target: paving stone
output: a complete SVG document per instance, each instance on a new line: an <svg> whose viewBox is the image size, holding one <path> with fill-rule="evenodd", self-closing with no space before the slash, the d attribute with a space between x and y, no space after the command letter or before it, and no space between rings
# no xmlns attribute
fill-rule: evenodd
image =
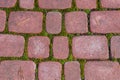
<svg viewBox="0 0 120 80"><path fill-rule="evenodd" d="M120 66L118 62L103 61L90 61L92 62L87 62L85 65L85 71L84 69L85 73L85 80L119 80L120 78Z"/></svg>
<svg viewBox="0 0 120 80"><path fill-rule="evenodd" d="M26 11L17 11L15 12L11 12L10 15L8 23L8 27L10 32L23 33L40 33L42 30L42 22L43 14L40 12Z"/></svg>
<svg viewBox="0 0 120 80"><path fill-rule="evenodd" d="M54 37L53 42L53 54L54 58L59 59L64 59L68 58L69 52L69 47L68 38L63 36L56 36L58 37Z"/></svg>
<svg viewBox="0 0 120 80"><path fill-rule="evenodd" d="M87 19L87 14L84 12L79 12L81 11L77 12L69 12L65 14L65 25L67 33L87 33L88 32L88 28L87 24L88 26Z"/></svg>
<svg viewBox="0 0 120 80"><path fill-rule="evenodd" d="M108 59L109 58L109 54L107 42L107 38L104 36L77 36L79 37L75 37L73 38L72 47L73 55L75 58L84 59Z"/></svg>
<svg viewBox="0 0 120 80"><path fill-rule="evenodd" d="M0 34L0 57L21 57L23 55L24 49L24 45L25 41L23 37L22 36L14 35L4 34Z"/></svg>
<svg viewBox="0 0 120 80"><path fill-rule="evenodd" d="M19 0L19 4L21 8L29 9L33 9L34 7L34 0Z"/></svg>
<svg viewBox="0 0 120 80"><path fill-rule="evenodd" d="M97 0L76 0L76 6L81 9L95 9L97 6Z"/></svg>
<svg viewBox="0 0 120 80"><path fill-rule="evenodd" d="M91 16L90 21L90 23L91 31L95 33L104 33L102 34L109 33L120 33L120 25L119 27L120 23L120 11L94 11L96 12L92 12L90 18Z"/></svg>
<svg viewBox="0 0 120 80"><path fill-rule="evenodd" d="M35 37L30 37L28 43L28 56L31 58L48 58L49 56L49 49L50 41L48 37L42 36L33 36Z"/></svg>
<svg viewBox="0 0 120 80"><path fill-rule="evenodd" d="M39 71L38 72L39 80L61 80L61 76L62 66L60 63L56 62L43 62L39 64Z"/></svg>
<svg viewBox="0 0 120 80"><path fill-rule="evenodd" d="M17 61L13 60L15 61L2 61L0 64L0 80L35 80L35 70L36 66L34 62L30 61L19 61L15 60Z"/></svg>
<svg viewBox="0 0 120 80"><path fill-rule="evenodd" d="M120 0L101 0L101 6L104 8L120 8Z"/></svg>
<svg viewBox="0 0 120 80"><path fill-rule="evenodd" d="M49 12L48 14L47 12L46 21L46 31L51 34L57 34L61 32L62 20L62 14L59 12Z"/></svg>
<svg viewBox="0 0 120 80"><path fill-rule="evenodd" d="M120 58L120 36L113 36L111 39L111 54L113 58Z"/></svg>
<svg viewBox="0 0 120 80"><path fill-rule="evenodd" d="M17 1L18 0L0 0L0 8L9 8L14 7Z"/></svg>
<svg viewBox="0 0 120 80"><path fill-rule="evenodd" d="M72 62L67 62L65 63L64 68L65 80L81 80L81 76L80 75L81 71L80 70L80 66L79 62L75 61L70 61Z"/></svg>
<svg viewBox="0 0 120 80"><path fill-rule="evenodd" d="M6 12L2 10L0 10L0 32L3 32L5 28L6 20Z"/></svg>
<svg viewBox="0 0 120 80"><path fill-rule="evenodd" d="M38 0L38 3L40 8L49 9L62 9L71 8L72 2L72 0Z"/></svg>

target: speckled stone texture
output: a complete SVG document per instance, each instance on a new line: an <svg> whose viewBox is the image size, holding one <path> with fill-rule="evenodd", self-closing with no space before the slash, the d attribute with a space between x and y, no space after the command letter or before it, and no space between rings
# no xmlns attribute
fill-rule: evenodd
<svg viewBox="0 0 120 80"><path fill-rule="evenodd" d="M13 11L15 12L11 12L9 18L8 24L8 28L10 32L23 33L40 33L42 30L42 22L43 16L42 12L38 12L28 11L15 11L17 12Z"/></svg>
<svg viewBox="0 0 120 80"><path fill-rule="evenodd" d="M28 56L31 58L48 58L49 56L49 49L50 41L48 37L42 36L33 36L35 37L30 37L28 43Z"/></svg>
<svg viewBox="0 0 120 80"><path fill-rule="evenodd" d="M82 59L108 59L109 58L109 54L107 42L107 38L104 36L77 36L79 37L74 37L72 41L72 49L73 55L75 58Z"/></svg>
<svg viewBox="0 0 120 80"><path fill-rule="evenodd" d="M6 12L2 10L0 10L0 32L3 32L5 28L6 20Z"/></svg>
<svg viewBox="0 0 120 80"><path fill-rule="evenodd" d="M24 49L24 45L25 41L23 37L21 36L16 35L4 34L0 34L0 57L21 57L23 55Z"/></svg>

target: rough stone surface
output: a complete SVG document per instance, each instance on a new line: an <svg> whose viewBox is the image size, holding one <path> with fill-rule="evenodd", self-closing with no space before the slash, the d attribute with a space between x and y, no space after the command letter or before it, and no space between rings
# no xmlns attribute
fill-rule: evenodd
<svg viewBox="0 0 120 80"><path fill-rule="evenodd" d="M109 58L109 54L107 42L107 38L104 36L78 36L80 37L75 37L73 38L72 47L73 55L75 58L84 59L108 59Z"/></svg>
<svg viewBox="0 0 120 80"><path fill-rule="evenodd" d="M12 35L4 34L0 34L0 56L3 57L21 57L23 55L24 49L24 45L25 41L23 37L22 36Z"/></svg>
<svg viewBox="0 0 120 80"><path fill-rule="evenodd" d="M38 0L39 6L40 8L49 9L62 9L71 8L72 0Z"/></svg>
<svg viewBox="0 0 120 80"><path fill-rule="evenodd" d="M29 37L28 46L28 56L31 58L48 58L49 56L49 47L50 41L48 37L39 36L35 36L30 38Z"/></svg>
<svg viewBox="0 0 120 80"><path fill-rule="evenodd" d="M112 36L111 43L111 54L113 58L120 58L120 36L114 36L113 38Z"/></svg>
<svg viewBox="0 0 120 80"><path fill-rule="evenodd" d="M14 7L17 1L18 0L0 0L0 8L9 8Z"/></svg>
<svg viewBox="0 0 120 80"><path fill-rule="evenodd" d="M29 9L33 9L34 7L34 0L19 0L19 4L21 8Z"/></svg>
<svg viewBox="0 0 120 80"><path fill-rule="evenodd" d="M85 80L119 80L120 78L120 66L118 62L103 61L92 61L94 62L90 61L92 62L87 62L85 65Z"/></svg>
<svg viewBox="0 0 120 80"><path fill-rule="evenodd" d="M84 12L79 12L81 11L77 12L69 12L65 14L65 25L67 33L87 33L88 32L88 28L87 24L88 26L87 19L87 14Z"/></svg>
<svg viewBox="0 0 120 80"><path fill-rule="evenodd" d="M39 80L61 80L61 76L62 66L60 63L56 62L43 62L39 64L39 71L38 72Z"/></svg>
<svg viewBox="0 0 120 80"><path fill-rule="evenodd" d="M0 80L35 80L35 71L36 65L31 61L4 61L0 63Z"/></svg>
<svg viewBox="0 0 120 80"><path fill-rule="evenodd" d="M91 31L95 33L105 33L103 34L108 33L120 33L120 11L94 11L96 12L92 12L90 18L90 23Z"/></svg>
<svg viewBox="0 0 120 80"><path fill-rule="evenodd" d="M0 10L0 32L3 32L5 28L6 20L6 12L2 10Z"/></svg>
<svg viewBox="0 0 120 80"><path fill-rule="evenodd" d="M68 38L63 36L56 36L58 37L54 37L53 42L53 56L58 59L66 59L68 57L69 53L69 47Z"/></svg>
<svg viewBox="0 0 120 80"><path fill-rule="evenodd" d="M81 9L95 9L97 6L97 0L76 0L76 6Z"/></svg>
<svg viewBox="0 0 120 80"><path fill-rule="evenodd" d="M40 33L42 30L42 22L43 14L40 12L26 11L17 11L15 12L11 12L10 15L8 23L8 27L10 32L23 33Z"/></svg>
<svg viewBox="0 0 120 80"><path fill-rule="evenodd" d="M101 0L101 6L104 8L120 8L120 0Z"/></svg>
<svg viewBox="0 0 120 80"><path fill-rule="evenodd" d="M72 62L67 62L65 63L64 68L65 80L81 80L81 76L80 75L81 71L80 70L80 66L79 62L75 61L70 61Z"/></svg>
<svg viewBox="0 0 120 80"><path fill-rule="evenodd" d="M62 20L62 16L60 12L49 12L48 14L47 12L46 21L46 31L51 34L57 34L61 32Z"/></svg>

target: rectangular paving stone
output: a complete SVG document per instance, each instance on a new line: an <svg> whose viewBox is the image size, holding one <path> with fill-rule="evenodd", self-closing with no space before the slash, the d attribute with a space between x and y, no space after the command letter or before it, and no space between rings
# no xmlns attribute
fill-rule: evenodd
<svg viewBox="0 0 120 80"><path fill-rule="evenodd" d="M108 48L107 39L105 36L77 36L79 37L74 37L72 41L72 49L73 55L75 58L82 59L108 59L109 57L109 52Z"/></svg>
<svg viewBox="0 0 120 80"><path fill-rule="evenodd" d="M0 8L9 8L14 7L17 1L18 0L0 0Z"/></svg>
<svg viewBox="0 0 120 80"><path fill-rule="evenodd" d="M6 20L6 12L2 10L0 10L0 32L3 32L5 28Z"/></svg>
<svg viewBox="0 0 120 80"><path fill-rule="evenodd" d="M0 57L21 57L22 56L24 51L24 47L25 41L23 37L18 35L14 35L6 34L0 34Z"/></svg>
<svg viewBox="0 0 120 80"><path fill-rule="evenodd" d="M37 12L33 11L35 12L31 11L15 11L17 12L13 11L15 12L11 12L9 18L8 24L8 28L10 32L23 33L40 33L42 30L42 22L43 16L42 12Z"/></svg>
<svg viewBox="0 0 120 80"><path fill-rule="evenodd" d="M0 80L35 80L35 72L36 66L34 62L30 61L20 61L16 60L12 61L8 60L9 61L2 61L0 64Z"/></svg>
<svg viewBox="0 0 120 80"><path fill-rule="evenodd" d="M58 62L43 62L39 64L39 69L38 74L39 80L61 80L61 79L62 65Z"/></svg>
<svg viewBox="0 0 120 80"><path fill-rule="evenodd" d="M104 8L120 8L120 0L100 0L101 2L101 6Z"/></svg>
<svg viewBox="0 0 120 80"><path fill-rule="evenodd" d="M120 33L120 25L119 27L120 23L120 11L94 11L96 12L92 12L90 18L90 27L92 32L95 33L104 33L102 34L109 33Z"/></svg>
<svg viewBox="0 0 120 80"><path fill-rule="evenodd" d="M92 62L87 62L85 65L85 71L84 69L85 73L85 80L119 80L120 78L120 66L118 62L104 61L90 61Z"/></svg>
<svg viewBox="0 0 120 80"><path fill-rule="evenodd" d="M38 0L39 7L45 9L62 9L71 8L72 4L72 0Z"/></svg>
<svg viewBox="0 0 120 80"><path fill-rule="evenodd" d="M31 58L48 58L49 56L49 49L50 41L48 37L42 36L32 36L34 37L30 37L28 43L28 56Z"/></svg>
<svg viewBox="0 0 120 80"><path fill-rule="evenodd" d="M65 14L65 26L67 33L87 33L88 31L88 27L87 24L88 26L87 14L84 12L79 12L81 11L77 12L78 11L74 12L69 12Z"/></svg>
<svg viewBox="0 0 120 80"><path fill-rule="evenodd" d="M19 0L19 4L21 8L29 9L33 9L34 7L34 0Z"/></svg>
<svg viewBox="0 0 120 80"><path fill-rule="evenodd" d="M76 6L81 9L93 9L97 8L97 0L76 0Z"/></svg>
<svg viewBox="0 0 120 80"><path fill-rule="evenodd" d="M75 61L70 61L72 62L66 62L64 66L64 70L65 80L81 80L81 76L80 75L81 71L80 70L80 66L79 62Z"/></svg>
<svg viewBox="0 0 120 80"><path fill-rule="evenodd" d="M59 12L48 12L46 18L46 31L51 34L59 34L61 32L62 24L62 14Z"/></svg>
<svg viewBox="0 0 120 80"><path fill-rule="evenodd" d="M120 58L120 36L113 36L111 39L111 54L113 58Z"/></svg>
<svg viewBox="0 0 120 80"><path fill-rule="evenodd" d="M64 59L68 58L69 52L69 47L68 38L63 36L57 36L53 38L53 54L54 58L59 59Z"/></svg>

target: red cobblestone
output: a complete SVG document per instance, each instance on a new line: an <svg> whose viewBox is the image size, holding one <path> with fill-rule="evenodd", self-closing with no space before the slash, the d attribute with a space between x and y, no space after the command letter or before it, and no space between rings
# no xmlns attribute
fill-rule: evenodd
<svg viewBox="0 0 120 80"><path fill-rule="evenodd" d="M73 56L76 58L83 59L108 59L109 57L109 52L108 54L109 50L108 52L107 38L104 36L81 36L77 37L74 37L73 39L72 48L73 52Z"/></svg>
<svg viewBox="0 0 120 80"><path fill-rule="evenodd" d="M49 56L49 47L50 41L48 37L40 36L35 36L30 38L29 37L28 48L28 56L31 58L48 58Z"/></svg>
<svg viewBox="0 0 120 80"><path fill-rule="evenodd" d="M19 4L21 8L29 9L33 9L34 7L34 0L19 0Z"/></svg>
<svg viewBox="0 0 120 80"><path fill-rule="evenodd" d="M66 80L81 80L81 76L80 75L81 71L80 70L80 66L79 62L75 61L70 61L72 62L66 62L64 67L65 79Z"/></svg>
<svg viewBox="0 0 120 80"><path fill-rule="evenodd" d="M18 0L0 0L0 8L9 8L14 7L17 1Z"/></svg>
<svg viewBox="0 0 120 80"><path fill-rule="evenodd" d="M38 72L39 80L61 80L61 79L62 65L60 63L56 62L43 62L39 64L39 71Z"/></svg>
<svg viewBox="0 0 120 80"><path fill-rule="evenodd" d="M118 66L120 66L118 62L103 61L90 61L92 62L87 62L85 66L85 80L119 80L120 78L120 67Z"/></svg>
<svg viewBox="0 0 120 80"><path fill-rule="evenodd" d="M113 58L120 58L120 36L114 36L113 38L112 36L111 43L111 54Z"/></svg>
<svg viewBox="0 0 120 80"><path fill-rule="evenodd" d="M0 80L35 80L35 71L36 65L31 61L2 61L0 64Z"/></svg>
<svg viewBox="0 0 120 80"><path fill-rule="evenodd" d="M40 8L49 9L62 9L71 8L72 2L72 0L38 0L39 6Z"/></svg>
<svg viewBox="0 0 120 80"><path fill-rule="evenodd" d="M69 53L69 47L68 38L63 36L56 36L58 37L54 37L53 42L53 56L58 59L66 59L68 57Z"/></svg>
<svg viewBox="0 0 120 80"><path fill-rule="evenodd" d="M120 0L101 0L101 6L104 8L120 8Z"/></svg>
<svg viewBox="0 0 120 80"><path fill-rule="evenodd" d="M81 9L95 9L97 6L97 0L76 0L76 6Z"/></svg>
<svg viewBox="0 0 120 80"><path fill-rule="evenodd" d="M6 12L2 10L0 10L0 32L3 32L5 28L6 20Z"/></svg>
<svg viewBox="0 0 120 80"><path fill-rule="evenodd" d="M97 33L120 33L120 23L119 25L120 21L120 11L94 11L96 12L92 12L90 18L90 22L91 26L90 24L91 30L92 32Z"/></svg>
<svg viewBox="0 0 120 80"><path fill-rule="evenodd" d="M0 56L3 57L21 57L23 55L24 49L24 45L25 41L23 37L22 36L12 35L4 34L0 34Z"/></svg>
<svg viewBox="0 0 120 80"><path fill-rule="evenodd" d="M81 11L77 12L69 12L65 14L65 25L67 33L87 33L88 31L88 29L87 24L88 26L87 19L87 14L84 12L79 12Z"/></svg>
<svg viewBox="0 0 120 80"><path fill-rule="evenodd" d="M61 28L62 24L61 26L62 22L62 14L59 12L48 12L46 18L46 31L51 34L57 34L61 32Z"/></svg>
<svg viewBox="0 0 120 80"><path fill-rule="evenodd" d="M10 32L23 33L40 33L42 30L42 22L43 14L40 12L26 11L17 11L15 12L11 12L10 15L8 23L8 27Z"/></svg>

